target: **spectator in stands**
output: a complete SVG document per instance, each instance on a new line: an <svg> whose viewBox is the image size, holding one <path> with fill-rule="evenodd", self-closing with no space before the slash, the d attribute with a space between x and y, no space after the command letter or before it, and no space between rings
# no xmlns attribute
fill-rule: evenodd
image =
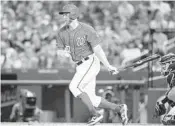
<svg viewBox="0 0 175 126"><path fill-rule="evenodd" d="M118 11L120 16L122 20L126 21L131 18L131 17L134 13L135 11L133 5L131 4L127 1L123 1L119 3L121 4L118 6Z"/></svg>
<svg viewBox="0 0 175 126"><path fill-rule="evenodd" d="M165 21L164 16L159 9L156 9L154 12L153 18L151 22L150 23L150 27L154 29L158 28L156 29L160 28L159 29L167 28L168 25L166 19Z"/></svg>
<svg viewBox="0 0 175 126"><path fill-rule="evenodd" d="M6 43L2 43L2 47L1 48L3 52L3 68L9 69L14 68L18 69L21 68L21 63L19 59L18 61L18 54L16 50L14 48L10 47L10 45L7 41ZM2 56L2 53L1 54Z"/></svg>
<svg viewBox="0 0 175 126"><path fill-rule="evenodd" d="M1 13L2 17L1 22L2 29L1 34L2 41L8 44L3 47L3 56L10 58L12 57L8 55L14 52L13 60L9 60L9 59L4 62L4 68L31 68L32 64L36 68L51 68L60 67L66 64L71 67L73 65L70 57L65 58L61 57L62 53L55 50L49 51L52 49L48 49L52 46L51 42L54 41L54 36L59 28L64 24L64 18L57 14L56 10L57 10L66 3L70 1L56 1L52 2L40 1L2 1L1 9ZM148 33L144 35L142 34L148 30L149 30L149 27L154 28L175 28L175 19L174 12L175 8L173 2L151 1L152 2L146 1L140 2L139 4L133 5L134 2L120 1L103 2L95 1L88 1L84 2L80 1L74 3L82 9L84 14L80 16L80 19L85 21L93 25L99 33L108 43L102 43L108 57L113 64L117 64L119 66L123 58L120 54L121 50L126 50L125 44L131 43L137 41L137 45L139 45L139 50L142 46L146 50L148 50L148 41L141 42L142 45L138 44L140 40L145 40L149 37ZM158 46L166 41L166 35L162 33L157 33L154 36L154 40ZM151 15L152 11L155 11L153 19L149 22ZM55 58L50 58L49 55L55 55ZM17 63L12 64L12 61ZM39 66L42 64L42 67Z"/></svg>
<svg viewBox="0 0 175 126"><path fill-rule="evenodd" d="M29 38L28 40L31 40L31 44L33 47L33 48L35 51L40 49L41 47L42 49L42 44L40 35L36 30L32 32L32 30L31 32L30 29L25 28L28 29L27 30L30 30L26 32L28 33L26 33L26 39ZM28 36L27 37L27 35L28 35Z"/></svg>
<svg viewBox="0 0 175 126"><path fill-rule="evenodd" d="M175 29L175 14L174 16L175 10L172 10L170 14L168 15L167 16L167 28L171 29Z"/></svg>
<svg viewBox="0 0 175 126"><path fill-rule="evenodd" d="M22 70L25 70L31 68L29 66L29 62L30 62L28 58L27 57L25 52L20 52L19 54L19 58L22 64L21 67Z"/></svg>
<svg viewBox="0 0 175 126"><path fill-rule="evenodd" d="M57 55L56 50L57 50L56 45L56 39L52 39L54 40L51 40L50 45L48 47L48 53L47 51L48 54L47 59L48 65L47 63L47 68L55 68L56 66L55 67L56 63L55 65L55 59Z"/></svg>
<svg viewBox="0 0 175 126"><path fill-rule="evenodd" d="M166 20L165 20L163 15L159 9L155 10L154 14L153 19L150 23L150 27L153 29L158 29L160 30L153 33L153 40L157 43L156 46L154 47L158 46L156 47L160 50L164 50L162 48L162 45L164 45L164 42L168 40L167 35L165 35L162 31L161 33L160 29L163 29L168 28L168 24Z"/></svg>
<svg viewBox="0 0 175 126"><path fill-rule="evenodd" d="M24 46L25 54L28 60L28 68L37 68L38 60L36 54L35 50L34 52L34 47L31 43L30 41L26 41L24 44Z"/></svg>
<svg viewBox="0 0 175 126"><path fill-rule="evenodd" d="M111 23L113 23L112 26L112 27L115 32L118 39L118 42L121 43L121 42L123 43L127 43L131 40L129 39L132 39L132 37L128 30L126 29L126 25L125 25L122 26L122 22L123 24L121 17L117 16L113 22Z"/></svg>
<svg viewBox="0 0 175 126"><path fill-rule="evenodd" d="M139 48L134 44L136 43L131 43L133 42L129 43L130 44L126 45L126 48L120 53L122 54L120 54L123 60L122 61L122 66L126 65L129 61L141 56L141 52Z"/></svg>
<svg viewBox="0 0 175 126"><path fill-rule="evenodd" d="M147 95L146 95L143 93L141 93L140 96L139 107L139 111L138 109L140 117L139 120L139 122L143 124L147 124L148 122L147 117L148 119L147 114L147 104L148 100Z"/></svg>
<svg viewBox="0 0 175 126"><path fill-rule="evenodd" d="M161 1L150 1L150 5L152 10L158 10L156 9L160 10L160 13L164 15L170 13L171 9L169 4L165 2Z"/></svg>
<svg viewBox="0 0 175 126"><path fill-rule="evenodd" d="M6 67L3 66L6 64L6 43L3 41L1 41L1 69Z"/></svg>

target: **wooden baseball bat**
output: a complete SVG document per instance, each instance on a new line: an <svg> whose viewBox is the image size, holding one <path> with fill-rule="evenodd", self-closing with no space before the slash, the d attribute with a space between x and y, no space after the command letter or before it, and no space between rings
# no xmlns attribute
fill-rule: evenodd
<svg viewBox="0 0 175 126"><path fill-rule="evenodd" d="M143 59L131 64L129 64L125 66L119 68L116 70L121 71L126 70L126 69L139 66L150 61L152 61L160 58L160 55L154 54L155 55L148 56L148 57ZM113 75L117 74L116 71L111 71L109 72Z"/></svg>
<svg viewBox="0 0 175 126"><path fill-rule="evenodd" d="M155 60L160 58L160 55L154 54L155 55L148 56L148 57L143 59L131 64L129 64L125 66L118 68L119 71L125 70L125 69L139 66L145 63Z"/></svg>

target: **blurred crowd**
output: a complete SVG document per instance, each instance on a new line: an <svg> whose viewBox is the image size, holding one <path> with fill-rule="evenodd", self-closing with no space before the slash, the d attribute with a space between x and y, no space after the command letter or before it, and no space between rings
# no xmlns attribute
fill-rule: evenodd
<svg viewBox="0 0 175 126"><path fill-rule="evenodd" d="M73 3L79 7L81 11L81 14L79 18L80 21L85 22L93 26L101 37L102 42L102 46L109 60L113 65L118 66L130 60L138 57L152 49L153 53L157 52L162 54L166 53L164 46L173 36L173 34L170 36L161 31L152 33L150 33L150 29L175 29L175 2L171 1L170 2L154 1L137 1L133 2L121 1L73 1ZM73 68L74 64L70 56L61 51L58 51L56 47L56 33L59 28L64 23L64 19L58 13L65 4L71 2L67 1L2 1L1 8L1 68L12 69L10 68L23 69L37 68L42 69L51 69L63 67ZM151 46L151 42L153 42L153 46Z"/></svg>

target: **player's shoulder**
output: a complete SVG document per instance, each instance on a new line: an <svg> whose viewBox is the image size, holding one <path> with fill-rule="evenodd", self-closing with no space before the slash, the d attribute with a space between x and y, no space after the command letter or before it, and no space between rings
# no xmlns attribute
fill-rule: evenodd
<svg viewBox="0 0 175 126"><path fill-rule="evenodd" d="M86 30L86 29L92 31L92 30L95 31L95 30L90 24L82 22L79 22L82 27Z"/></svg>
<svg viewBox="0 0 175 126"><path fill-rule="evenodd" d="M66 25L64 25L62 26L58 29L59 34L60 33L62 33L62 32L66 31L68 26Z"/></svg>

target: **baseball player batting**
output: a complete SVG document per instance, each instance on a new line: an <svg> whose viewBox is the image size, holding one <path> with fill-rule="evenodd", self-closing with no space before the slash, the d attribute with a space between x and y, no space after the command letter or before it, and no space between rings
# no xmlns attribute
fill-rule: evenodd
<svg viewBox="0 0 175 126"><path fill-rule="evenodd" d="M69 88L72 93L76 98L80 98L83 103L87 106L92 116L91 120L87 123L92 125L97 123L103 119L103 115L99 114L96 110L95 107L110 109L114 111L120 115L121 120L123 124L127 124L128 120L127 113L127 105L125 104L116 104L109 102L103 98L96 95L95 91L96 87L96 77L100 70L100 60L108 70L109 71L113 71L114 74L117 74L118 72L117 68L113 67L108 61L103 50L102 49L100 45L101 42L99 37L93 27L92 27L87 24L78 21L79 14L80 12L78 8L74 5L72 4L68 4L63 7L63 8L61 12L59 12L60 16L61 14L65 20L65 25L61 28L60 29L57 35L57 43L58 49L66 50L66 51L70 53L72 59L76 64L76 72L70 84L69 83Z"/></svg>

